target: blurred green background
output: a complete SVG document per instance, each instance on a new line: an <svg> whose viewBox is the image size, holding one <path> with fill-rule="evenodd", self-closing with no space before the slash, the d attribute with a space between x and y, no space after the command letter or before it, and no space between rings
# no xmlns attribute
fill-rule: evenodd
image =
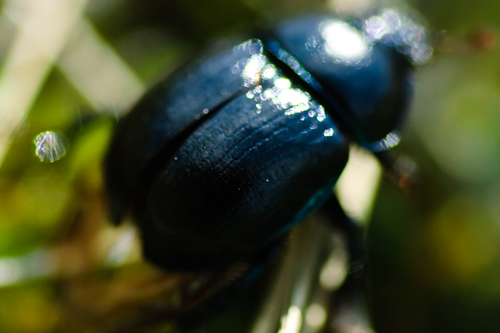
<svg viewBox="0 0 500 333"><path fill-rule="evenodd" d="M99 289L87 284L89 272L118 283L149 270L141 263L136 239L128 226L113 228L108 225L101 175L101 163L113 122L141 95L145 88L200 52L204 45L228 36L239 34L306 11L343 9L370 1L228 0L105 0L5 0L0 3L0 258L0 332L51 332L62 327L77 327L78 320L71 324L66 321L83 311L74 300L89 302ZM394 152L416 162L418 182L411 192L405 193L392 182L383 178L368 230L369 268L369 301L374 331L380 332L500 332L500 167L500 50L498 43L500 28L500 2L491 0L467 1L420 0L409 3L426 18L435 41L436 54L430 63L417 70L414 106L402 142ZM34 137L46 131L57 131L61 136L68 153L55 163L42 163L35 154ZM406 3L392 0L396 6Z"/></svg>

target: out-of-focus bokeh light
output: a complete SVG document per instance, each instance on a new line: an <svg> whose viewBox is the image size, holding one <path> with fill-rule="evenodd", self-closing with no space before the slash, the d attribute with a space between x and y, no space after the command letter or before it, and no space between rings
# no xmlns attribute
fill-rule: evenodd
<svg viewBox="0 0 500 333"><path fill-rule="evenodd" d="M322 328L325 323L327 315L325 308L318 304L312 304L308 307L305 318L307 325L312 327L313 328Z"/></svg>
<svg viewBox="0 0 500 333"><path fill-rule="evenodd" d="M291 306L293 307L290 307L286 315L281 318L281 327L278 333L296 333L300 332L302 321L302 314L299 308L295 307Z"/></svg>
<svg viewBox="0 0 500 333"><path fill-rule="evenodd" d="M478 198L469 197L457 193L442 204L437 212L422 231L422 235L427 240L425 249L419 244L415 244L416 248L420 250L428 261L429 269L418 272L423 281L430 284L433 289L450 290L464 285L473 284L477 280L481 280L488 270L497 265L500 257L500 243L497 238L500 233L500 226L498 213L493 211ZM499 293L493 289L482 297L498 297ZM477 290L479 294L485 290Z"/></svg>
<svg viewBox="0 0 500 333"><path fill-rule="evenodd" d="M425 78L432 76L432 80L425 80L426 84L417 88L416 107L418 111L412 116L419 128L419 134L422 141L442 168L454 178L473 183L481 182L494 184L491 180L497 178L500 167L500 160L497 155L500 150L500 111L500 95L498 91L498 73L497 68L498 50L493 50L484 54L478 54L473 58L454 55L450 55L443 59L439 59L420 74ZM446 99L438 97L446 95Z"/></svg>
<svg viewBox="0 0 500 333"><path fill-rule="evenodd" d="M336 191L343 207L350 216L354 218L360 223L366 225L370 218L376 193L379 185L380 178L382 174L382 169L375 157L367 152L356 147L351 148L348 162L336 186Z"/></svg>
<svg viewBox="0 0 500 333"><path fill-rule="evenodd" d="M38 134L34 139L35 153L42 162L53 162L57 161L65 156L67 151L67 143L64 141L68 140L61 134L56 132L48 131Z"/></svg>

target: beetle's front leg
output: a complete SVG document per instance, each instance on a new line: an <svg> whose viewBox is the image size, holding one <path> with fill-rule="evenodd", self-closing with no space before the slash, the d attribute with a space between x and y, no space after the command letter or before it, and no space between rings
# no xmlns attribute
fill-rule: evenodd
<svg viewBox="0 0 500 333"><path fill-rule="evenodd" d="M345 212L336 196L331 196L322 208L322 213L327 216L328 223L332 228L334 232L341 233L345 241L347 253L349 258L347 263L349 267L348 273L343 283L335 293L334 298L333 307L330 311L333 317L329 319L330 327L337 331L342 331L347 327L359 327L366 328L370 327L368 311L366 303L367 290L366 285L367 258L366 254L365 231L363 227L359 225L351 218Z"/></svg>
<svg viewBox="0 0 500 333"><path fill-rule="evenodd" d="M348 216L342 207L337 197L333 195L327 201L322 208L323 213L327 215L329 222L336 232L341 232L345 238L347 244L347 248L349 256L349 274L358 277L362 276L366 261L364 229L356 223L353 219Z"/></svg>
<svg viewBox="0 0 500 333"><path fill-rule="evenodd" d="M374 154L381 165L386 176L392 181L397 184L399 188L405 192L409 192L418 184L417 164L408 158L403 156L396 156L390 151L382 151Z"/></svg>

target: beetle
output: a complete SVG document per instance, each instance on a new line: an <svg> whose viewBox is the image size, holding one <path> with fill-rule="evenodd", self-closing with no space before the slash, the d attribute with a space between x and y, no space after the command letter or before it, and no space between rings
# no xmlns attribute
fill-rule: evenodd
<svg viewBox="0 0 500 333"><path fill-rule="evenodd" d="M362 18L346 19L324 14L293 18L232 47L204 56L154 87L135 106L128 115L119 121L109 147L104 169L112 218L118 224L129 212L140 229L144 256L150 262L168 271L198 271L227 264L237 259L259 257L287 231L327 201L347 161L349 144L355 143L375 153L391 148L399 142L397 132L404 122L412 95L411 74L415 64L426 62L432 53L423 26L408 16L392 9L381 9Z"/></svg>

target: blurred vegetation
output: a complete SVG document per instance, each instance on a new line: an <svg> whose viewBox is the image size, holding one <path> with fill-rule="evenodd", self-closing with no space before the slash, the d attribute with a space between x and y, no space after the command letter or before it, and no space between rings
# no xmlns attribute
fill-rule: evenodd
<svg viewBox="0 0 500 333"><path fill-rule="evenodd" d="M492 1L482 1L473 5L467 1L457 1L452 4L441 1L420 1L416 4L436 33L436 53L432 62L418 71L414 109L401 146L396 149L396 153L410 156L419 166L419 183L414 192L404 196L390 182L384 181L379 194L369 230L369 247L372 258L372 306L375 328L382 332L497 332L500 328L500 321L496 315L500 309L500 242L499 178L500 174L500 139L498 129L500 125L500 76L498 36L500 26L499 3Z"/></svg>
<svg viewBox="0 0 500 333"><path fill-rule="evenodd" d="M36 90L28 95L31 99L8 139L0 137L3 154L0 161L0 332L51 332L58 329L113 330L114 321L89 322L109 314L114 303L126 304L132 314L137 296L123 297L130 288L151 293L143 302L157 302L161 297L175 297L175 291L169 290L165 296L163 286L182 282L185 277L165 277L141 261L137 241L128 225L115 228L109 225L101 176L101 164L113 123L148 86L200 52L205 45L220 38L247 32L255 27L264 27L284 17L335 6L340 1L258 0L133 0L77 1L85 5L83 12L75 12L84 26L74 25L62 47L47 65ZM405 193L389 180L383 179L368 231L369 251L369 300L374 330L381 332L498 332L500 327L500 187L500 74L498 38L500 30L500 2L490 0L468 1L418 0L411 3L428 21L436 41L436 54L432 62L417 71L415 104L402 143L394 150L397 155L407 156L418 164L417 185L410 193ZM30 1L0 1L0 89L12 83L6 79L16 41L22 38L23 17L29 17ZM68 142L68 154L55 163L43 163L35 156L33 140L39 133L50 130L64 133ZM107 302L93 314L85 307L102 291L105 284L112 286ZM84 53L77 45L87 37L97 50ZM225 318L234 327L244 319L234 311ZM50 42L50 38L31 41L34 49ZM108 72L97 66L115 60ZM71 61L80 53L84 56L80 63ZM60 17L46 17L56 25ZM1 108L10 103L0 99ZM168 331L168 324L156 331ZM97 276L97 283L88 277Z"/></svg>

